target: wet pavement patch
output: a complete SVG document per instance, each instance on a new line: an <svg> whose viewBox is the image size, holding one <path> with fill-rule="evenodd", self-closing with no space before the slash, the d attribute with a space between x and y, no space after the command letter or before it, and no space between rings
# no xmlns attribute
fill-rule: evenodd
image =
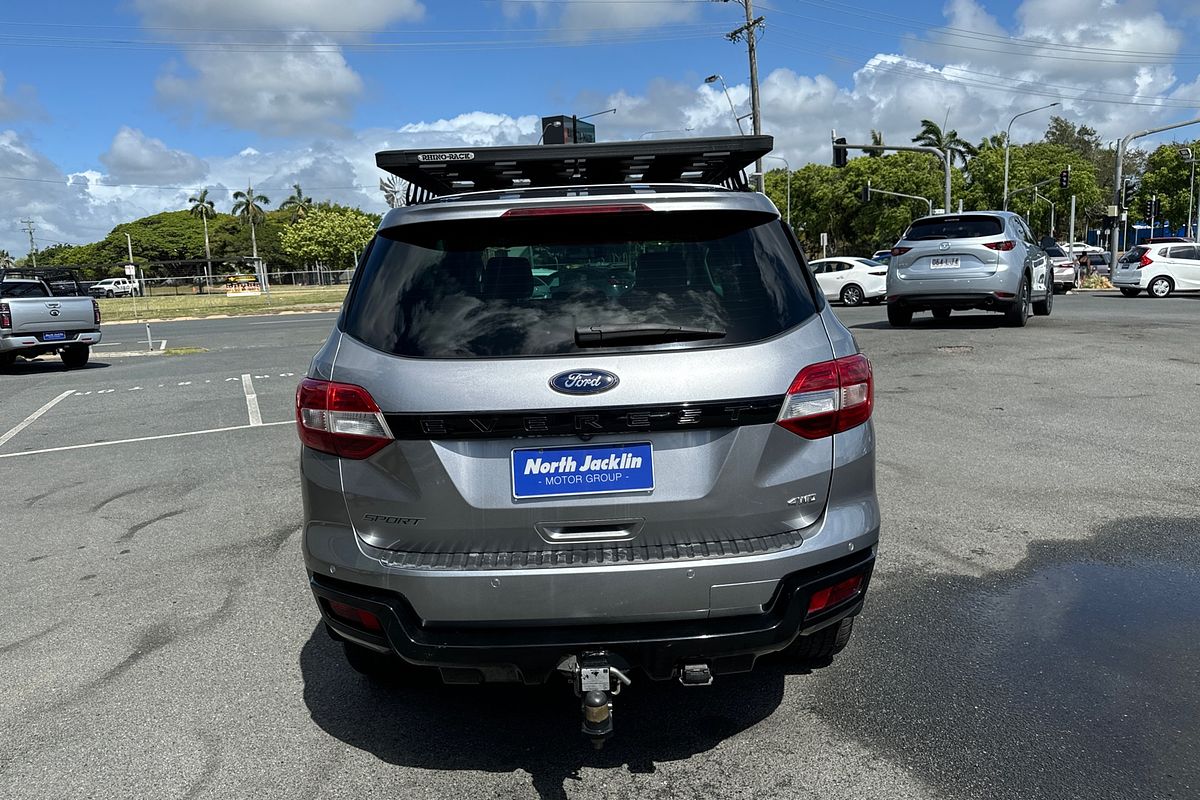
<svg viewBox="0 0 1200 800"><path fill-rule="evenodd" d="M1200 518L1135 518L1104 524L1091 540L1034 544L1017 569L981 577L947 576L910 580L893 576L877 580L854 641L835 668L819 675L817 712L853 738L902 765L949 797L1030 798L1200 797L1200 545Z"/></svg>

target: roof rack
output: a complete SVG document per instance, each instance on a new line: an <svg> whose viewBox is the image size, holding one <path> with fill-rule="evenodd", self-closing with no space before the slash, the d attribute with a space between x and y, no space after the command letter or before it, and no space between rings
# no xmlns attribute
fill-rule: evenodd
<svg viewBox="0 0 1200 800"><path fill-rule="evenodd" d="M445 195L494 190L610 184L693 183L747 190L744 168L773 149L773 137L762 135L551 145L532 145L476 148L464 147L452 150L418 149L383 151L376 153L377 166L409 183L405 198L409 204L420 204Z"/></svg>
<svg viewBox="0 0 1200 800"><path fill-rule="evenodd" d="M0 282L7 278L24 279L36 279L44 281L50 288L53 296L75 296L84 294L79 284L76 271L68 267L45 267L41 268L19 267L0 269Z"/></svg>

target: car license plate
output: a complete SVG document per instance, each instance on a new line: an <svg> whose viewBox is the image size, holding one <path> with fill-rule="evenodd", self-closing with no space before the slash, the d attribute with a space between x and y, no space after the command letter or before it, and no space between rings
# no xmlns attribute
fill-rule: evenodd
<svg viewBox="0 0 1200 800"><path fill-rule="evenodd" d="M65 332L46 332L42 334L42 341L54 341L65 340L66 336Z"/></svg>
<svg viewBox="0 0 1200 800"><path fill-rule="evenodd" d="M513 497L517 499L571 495L590 495L623 492L648 492L654 489L652 444L647 442L593 446L577 446L519 449L511 451L511 464Z"/></svg>
<svg viewBox="0 0 1200 800"><path fill-rule="evenodd" d="M930 260L930 269L955 269L960 267L960 257L932 257Z"/></svg>

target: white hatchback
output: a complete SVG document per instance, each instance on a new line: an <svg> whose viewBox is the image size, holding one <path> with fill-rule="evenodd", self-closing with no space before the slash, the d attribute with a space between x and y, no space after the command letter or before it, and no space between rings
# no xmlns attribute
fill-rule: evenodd
<svg viewBox="0 0 1200 800"><path fill-rule="evenodd" d="M1144 289L1151 297L1164 298L1176 291L1200 291L1200 246L1188 243L1137 245L1120 258L1111 281L1124 295L1132 297Z"/></svg>
<svg viewBox="0 0 1200 800"><path fill-rule="evenodd" d="M865 302L876 304L882 301L886 294L886 284L887 266L877 261L859 257L839 257L810 261L809 264L827 301L839 300L847 306L858 306Z"/></svg>

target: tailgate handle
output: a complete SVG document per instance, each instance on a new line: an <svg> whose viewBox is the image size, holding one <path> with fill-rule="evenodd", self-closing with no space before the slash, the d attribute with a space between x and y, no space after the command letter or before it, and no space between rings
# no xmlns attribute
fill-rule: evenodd
<svg viewBox="0 0 1200 800"><path fill-rule="evenodd" d="M541 522L535 524L535 529L546 542L593 542L626 541L634 539L639 534L644 523L643 517L630 519L588 520L556 522Z"/></svg>

